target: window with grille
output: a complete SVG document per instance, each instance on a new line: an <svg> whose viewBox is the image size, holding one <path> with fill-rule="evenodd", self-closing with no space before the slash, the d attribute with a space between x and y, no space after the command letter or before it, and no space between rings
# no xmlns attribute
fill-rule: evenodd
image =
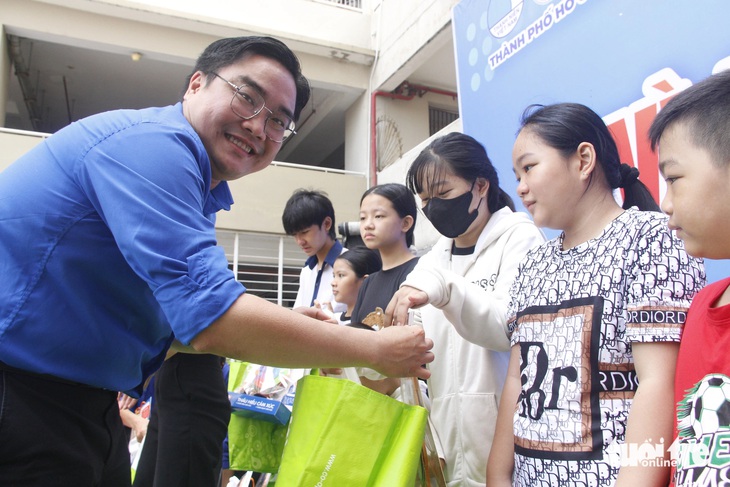
<svg viewBox="0 0 730 487"><path fill-rule="evenodd" d="M459 114L457 110L445 109L429 105L429 135L433 135L445 127L459 118Z"/></svg>
<svg viewBox="0 0 730 487"><path fill-rule="evenodd" d="M247 292L288 308L293 307L299 284L299 275L306 257L291 237L284 236L217 230L218 245L224 248L231 269L236 275L237 280L246 287Z"/></svg>

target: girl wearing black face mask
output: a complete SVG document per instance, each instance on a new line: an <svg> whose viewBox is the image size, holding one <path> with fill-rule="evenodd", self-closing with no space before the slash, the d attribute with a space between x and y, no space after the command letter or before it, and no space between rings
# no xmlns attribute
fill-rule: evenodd
<svg viewBox="0 0 730 487"><path fill-rule="evenodd" d="M507 370L509 342L506 332L506 312L509 301L509 287L516 273L518 263L530 248L544 242L543 235L525 214L514 212L511 199L500 188L497 174L481 144L470 136L452 133L435 140L416 158L406 177L406 186L422 200L422 212L443 236L426 255L422 256L386 309L386 321L404 322L409 308L416 308L416 320L422 323L428 336L433 339L436 358L430 366L429 393L432 405L431 418L440 438L448 485L484 485L487 460L493 437L499 397Z"/></svg>

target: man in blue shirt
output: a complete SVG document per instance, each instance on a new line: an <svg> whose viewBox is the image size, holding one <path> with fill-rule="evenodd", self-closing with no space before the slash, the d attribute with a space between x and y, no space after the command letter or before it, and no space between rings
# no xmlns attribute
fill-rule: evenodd
<svg viewBox="0 0 730 487"><path fill-rule="evenodd" d="M129 486L129 460L116 401L116 390L138 395L146 377L159 367L174 339L189 350L286 367L368 366L391 376L429 376L420 365L432 361L431 343L417 327L392 327L376 334L347 327L334 326L282 308L247 293L229 269L223 250L215 244L214 214L233 202L226 182L266 168L274 158L308 100L310 91L294 54L280 42L270 38L250 37L217 40L198 58L181 103L169 107L108 112L83 119L59 131L0 173L0 472L0 485L36 485L52 481L58 485Z"/></svg>

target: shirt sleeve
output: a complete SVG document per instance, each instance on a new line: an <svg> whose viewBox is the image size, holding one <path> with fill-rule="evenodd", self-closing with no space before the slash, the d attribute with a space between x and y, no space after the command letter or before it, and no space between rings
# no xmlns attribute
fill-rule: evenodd
<svg viewBox="0 0 730 487"><path fill-rule="evenodd" d="M515 278L511 284L508 292L510 297L506 313L506 327L511 347L519 343L521 339L518 327L517 315L519 311L525 307L525 297L523 289L526 280L529 280L528 274L526 270L533 266L544 247L540 247L529 250L524 259L518 264Z"/></svg>
<svg viewBox="0 0 730 487"><path fill-rule="evenodd" d="M308 275L306 271L307 267L305 265L300 271L299 281L299 285L296 296L295 301L293 305L293 309L304 306L309 307L309 302L305 302L306 299L305 294L307 294L308 286L308 282L307 277Z"/></svg>
<svg viewBox="0 0 730 487"><path fill-rule="evenodd" d="M498 256L491 253L482 258L499 258L498 272L493 276L489 276L492 285L486 290L468 278L433 264L433 259L422 259L403 284L421 290L428 295L430 304L442 310L445 316L463 338L475 344L495 351L506 351L510 348L507 325L507 312L510 299L509 289L517 273L518 265L529 249L543 242L542 234L532 225L518 225L508 234L502 237L509 239L502 247L502 253Z"/></svg>
<svg viewBox="0 0 730 487"><path fill-rule="evenodd" d="M364 317L365 316L361 316L361 308L363 299L366 293L369 286L369 282L370 276L367 276L364 280L358 292L357 300L352 312L351 317L351 323L356 324L361 322Z"/></svg>
<svg viewBox="0 0 730 487"><path fill-rule="evenodd" d="M110 230L124 258L137 275L147 283L161 306L177 338L186 344L227 310L245 289L238 283L230 270L223 249L217 246L214 223L204 214L205 203L210 191L210 162L198 137L175 127L162 124L145 123L132 126L114 134L88 149L76 166L77 178L95 208Z"/></svg>
<svg viewBox="0 0 730 487"><path fill-rule="evenodd" d="M689 306L693 296L705 285L705 275L703 262L688 255L685 250L683 242L670 231L664 219L654 219L646 223L639 233L626 306L626 339L631 342L679 342Z"/></svg>

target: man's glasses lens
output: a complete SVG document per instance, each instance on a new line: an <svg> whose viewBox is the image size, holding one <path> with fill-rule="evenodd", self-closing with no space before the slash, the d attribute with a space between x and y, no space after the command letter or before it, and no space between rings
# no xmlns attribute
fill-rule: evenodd
<svg viewBox="0 0 730 487"><path fill-rule="evenodd" d="M259 114L264 108L269 112L265 126L265 134L272 140L276 142L281 142L294 133L294 122L287 116L283 114L275 114L265 106L265 102L259 93L252 88L246 85L241 85L234 94L231 104L231 108L236 115L244 119L249 119Z"/></svg>

